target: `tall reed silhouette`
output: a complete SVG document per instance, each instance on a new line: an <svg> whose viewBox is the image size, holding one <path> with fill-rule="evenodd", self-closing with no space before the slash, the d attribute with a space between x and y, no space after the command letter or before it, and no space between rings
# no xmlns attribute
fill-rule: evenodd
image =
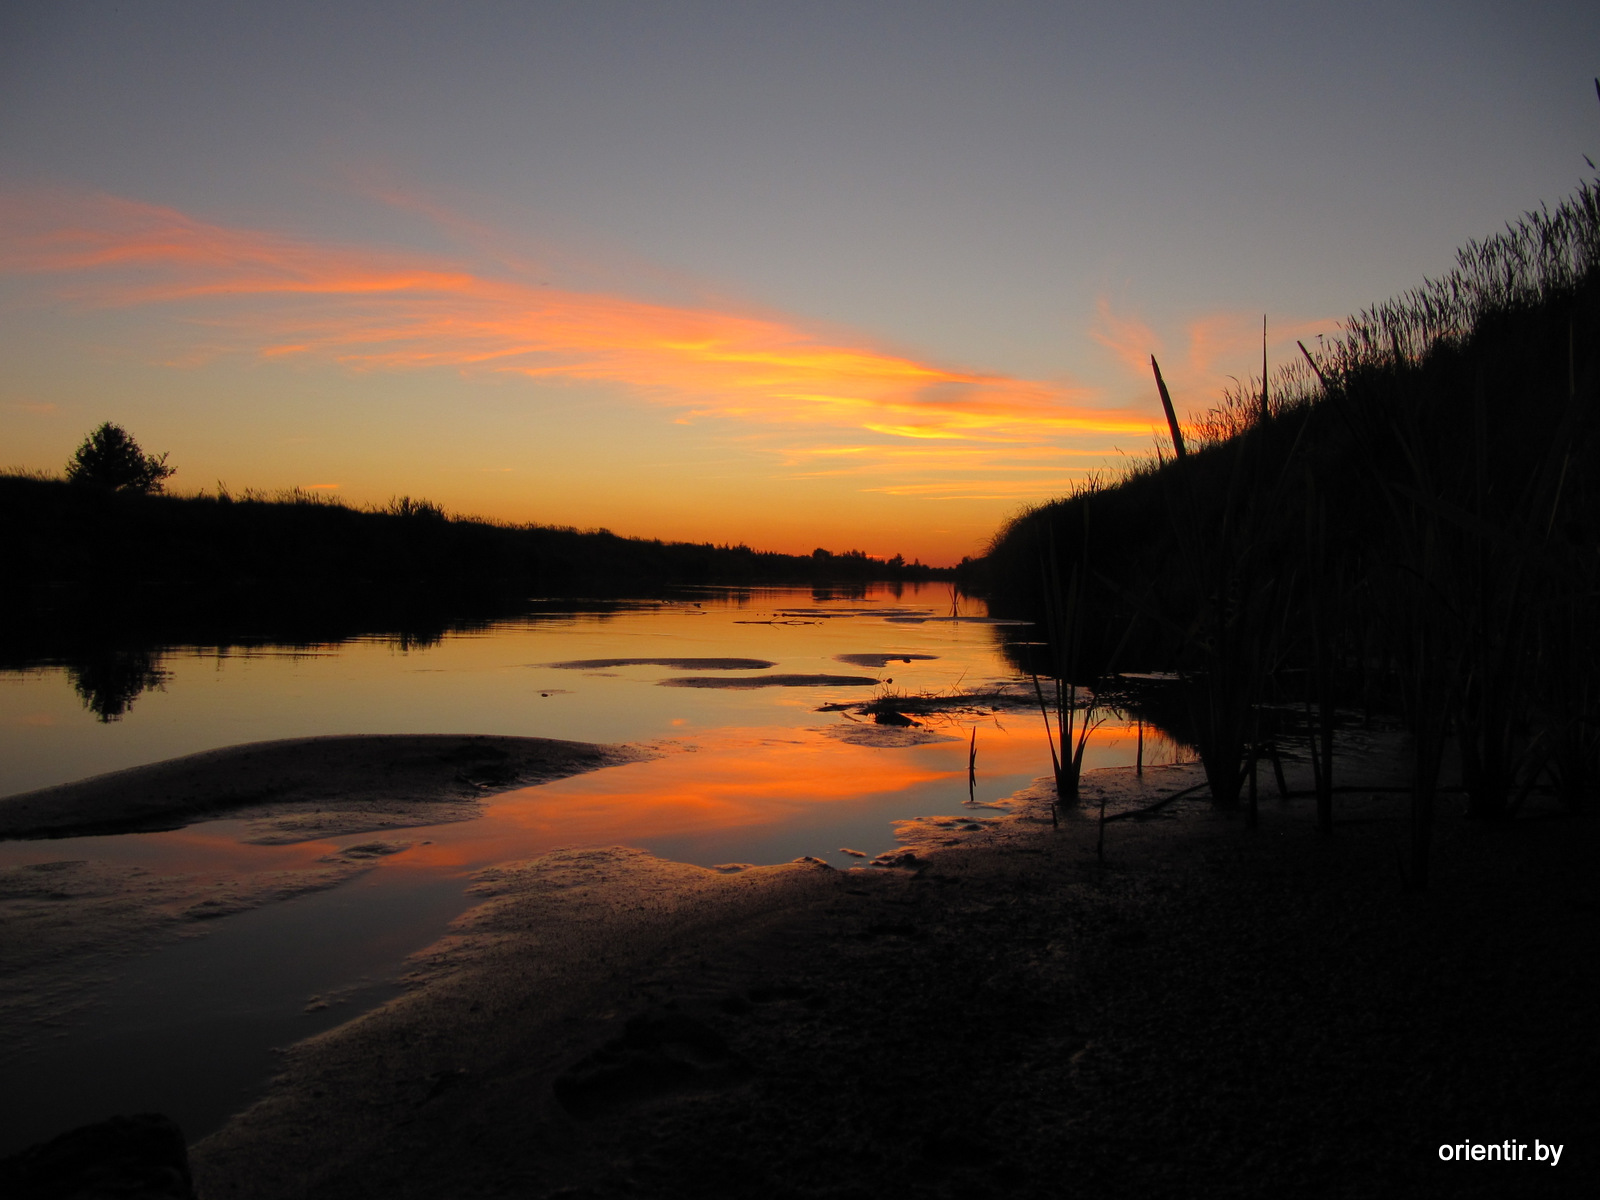
<svg viewBox="0 0 1600 1200"><path fill-rule="evenodd" d="M1089 679L1119 644L1130 665L1183 674L1195 740L1215 804L1237 807L1291 704L1304 715L1319 827L1335 827L1334 731L1346 709L1388 709L1404 718L1414 752L1407 883L1427 885L1435 797L1453 765L1472 816L1500 820L1540 790L1581 806L1600 777L1600 513L1600 179L1554 208L1542 208L1462 250L1452 272L1350 318L1341 332L1273 369L1242 383L1184 428L1158 362L1151 362L1174 453L1136 464L1117 482L1025 512L997 536L987 557L994 611L1037 615ZM1056 579L1029 562L1041 540L1083 521L1092 504L1097 532L1093 570Z"/></svg>

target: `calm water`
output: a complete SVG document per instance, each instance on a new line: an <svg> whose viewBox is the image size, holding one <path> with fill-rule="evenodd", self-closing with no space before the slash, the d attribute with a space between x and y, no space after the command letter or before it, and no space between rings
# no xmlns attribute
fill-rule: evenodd
<svg viewBox="0 0 1600 1200"><path fill-rule="evenodd" d="M120 720L98 722L62 668L0 673L0 795L246 741L324 734L477 733L652 744L663 757L492 797L482 819L386 834L416 843L350 884L207 923L206 934L121 963L94 991L92 1009L43 1048L0 1058L0 1104L6 1108L0 1152L116 1111L166 1110L196 1139L252 1098L272 1070L272 1048L305 1037L386 998L406 956L436 939L467 905L467 875L481 867L566 846L628 844L699 865L778 862L809 854L843 867L893 846L892 820L957 810L967 796L967 738L977 725L979 801L1003 799L1050 769L1039 713L932 719L950 741L893 749L852 744L835 736L848 718L818 707L894 691L941 694L1014 678L981 605L938 586L835 599L801 590L715 593L603 611L546 611L416 649L380 637L311 650L170 651L153 664L162 684L137 696ZM371 833L277 847L240 843L240 822L219 820L164 833L0 844L0 867L77 858L131 864L162 872L302 867ZM660 686L669 677L725 673L643 665L567 670L550 664L597 659L729 657L771 660L773 668L726 675L822 674L869 677L873 683L729 690ZM1086 760L1090 767L1132 762L1134 735L1111 722L1098 730ZM927 657L863 667L840 656L895 653ZM307 1014L308 998L334 992L347 1003ZM1172 757L1170 744L1147 741L1147 762Z"/></svg>

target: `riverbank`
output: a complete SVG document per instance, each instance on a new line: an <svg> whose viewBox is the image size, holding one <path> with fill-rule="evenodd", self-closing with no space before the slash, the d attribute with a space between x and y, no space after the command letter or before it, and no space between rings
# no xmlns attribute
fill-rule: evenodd
<svg viewBox="0 0 1600 1200"><path fill-rule="evenodd" d="M1498 824L1441 818L1434 886L1425 894L1402 893L1396 861L1404 830L1403 796L1341 796L1334 836L1318 836L1306 800L1266 802L1256 831L1193 800L1107 827L1102 864L1092 819L1050 827L1044 790L1022 798L1013 822L966 831L958 819L908 825L909 856L890 869L839 871L808 862L722 874L625 850L566 852L481 873L485 903L419 961L410 994L290 1051L270 1096L192 1149L197 1184L207 1200L308 1197L980 1196L1581 1195L1597 1174L1587 1117L1600 1058L1592 1034L1595 823L1547 810ZM1561 1164L1441 1163L1441 1143L1562 1144ZM1088 789L1176 791L1194 768L1092 774Z"/></svg>
<svg viewBox="0 0 1600 1200"><path fill-rule="evenodd" d="M376 631L424 629L465 617L488 619L517 612L529 596L649 596L671 587L704 585L862 587L874 582L956 581L956 571L852 550L786 554L739 545L674 542L548 525L510 525L446 511L426 501L400 497L378 510L350 508L328 493L254 491L149 495L68 483L63 479L0 470L0 535L8 569L0 584L0 661L17 662L163 644L202 628L211 639L259 639L264 632L326 640L330 630Z"/></svg>

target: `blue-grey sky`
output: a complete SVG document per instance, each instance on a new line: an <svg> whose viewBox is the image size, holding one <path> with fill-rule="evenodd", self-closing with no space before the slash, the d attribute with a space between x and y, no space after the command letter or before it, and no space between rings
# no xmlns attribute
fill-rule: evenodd
<svg viewBox="0 0 1600 1200"><path fill-rule="evenodd" d="M1158 411L1143 363L1160 353L1186 408L1204 409L1228 377L1259 369L1259 318L1267 313L1275 357L1356 309L1449 269L1456 246L1574 188L1600 151L1600 22L1584 3L619 3L10 2L0 14L0 158L11 252L1 282L0 465L57 467L93 423L117 419L180 465L176 486L325 486L359 502L407 491L487 515L803 550L819 542L944 561L978 550L999 519L1124 451L1146 453Z"/></svg>

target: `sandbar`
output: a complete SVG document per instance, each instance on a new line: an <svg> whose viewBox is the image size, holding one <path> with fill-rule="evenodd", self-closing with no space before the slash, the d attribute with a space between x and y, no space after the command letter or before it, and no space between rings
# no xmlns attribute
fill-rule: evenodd
<svg viewBox="0 0 1600 1200"><path fill-rule="evenodd" d="M876 686L880 681L872 677L823 674L778 674L752 677L673 677L658 681L660 686L734 690L776 687L862 686Z"/></svg>
<svg viewBox="0 0 1600 1200"><path fill-rule="evenodd" d="M883 668L891 662L909 663L919 660L935 660L939 656L919 653L847 653L834 656L836 661L840 661L854 666L872 668Z"/></svg>
<svg viewBox="0 0 1600 1200"><path fill-rule="evenodd" d="M193 822L224 817L247 820L239 840L270 845L474 819L484 795L653 756L634 747L528 738L448 735L323 737L252 743L178 758L0 800L0 827L8 838L61 838L99 833L180 828ZM146 952L173 938L194 936L222 917L343 884L411 845L406 841L376 839L340 848L312 862L247 870L196 867L168 869L93 861L65 844L59 860L0 868L0 1019L13 1053L53 1033L96 997L95 986L122 956Z"/></svg>
<svg viewBox="0 0 1600 1200"><path fill-rule="evenodd" d="M471 819L481 814L478 802L485 795L652 756L639 748L522 737L432 734L428 735L339 735L266 741L210 750L0 799L0 838L43 838L176 829L197 821L227 816L248 817L263 825L250 841L273 842Z"/></svg>
<svg viewBox="0 0 1600 1200"><path fill-rule="evenodd" d="M618 667L641 665L661 666L677 670L757 670L770 668L777 664L768 660L745 658L722 657L718 658L610 658L562 661L538 664L543 667L567 670L606 670Z"/></svg>

